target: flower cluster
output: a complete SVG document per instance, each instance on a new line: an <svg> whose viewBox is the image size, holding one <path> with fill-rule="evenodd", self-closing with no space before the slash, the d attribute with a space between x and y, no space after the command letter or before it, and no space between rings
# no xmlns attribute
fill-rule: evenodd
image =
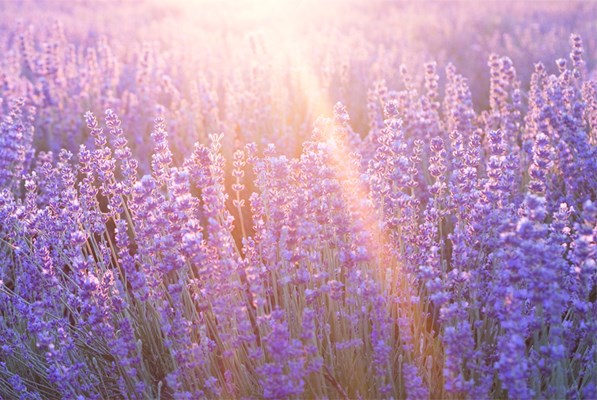
<svg viewBox="0 0 597 400"><path fill-rule="evenodd" d="M220 37L221 51L207 45L196 59L187 49L161 49L158 43L144 42L128 54L105 37L70 41L60 22L53 24L41 43L34 29L20 24L0 45L0 397L10 399L395 398L514 398L593 398L597 392L597 244L597 79L589 54L596 49L594 40L571 34L569 56L548 67L539 62L516 69L517 48L505 32L513 58L487 52L487 97L480 103L472 96L480 82L470 82L457 63L424 62L420 72L405 65L381 28L369 36L344 38L333 33L320 72L300 58L306 49L276 59L275 40L253 32L244 46ZM237 49L250 62L236 63L226 58ZM368 26L348 14L356 30ZM185 67L196 64L202 72L191 74ZM525 47L524 31L515 36Z"/></svg>

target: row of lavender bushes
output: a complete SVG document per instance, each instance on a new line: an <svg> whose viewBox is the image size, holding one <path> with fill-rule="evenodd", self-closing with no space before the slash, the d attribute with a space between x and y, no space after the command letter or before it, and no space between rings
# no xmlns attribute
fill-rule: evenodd
<svg viewBox="0 0 597 400"><path fill-rule="evenodd" d="M77 1L67 3L39 0L0 3L0 94L6 114L12 100L23 97L36 108L34 148L57 153L64 147L75 154L80 144L93 144L81 117L88 109L100 115L109 107L122 119L132 152L139 161L141 173L148 173L151 143L148 139L159 104L171 133L170 146L178 165L197 141L206 143L210 133L226 132L223 143L226 158L231 158L237 143L276 144L285 155L298 156L318 116L331 114L334 102L341 101L351 115L353 129L365 136L375 118L380 125L383 117L378 98L378 81L395 90L406 90L400 69L404 64L412 73L413 86L420 87L425 83L419 68L428 60L437 60L441 80L447 79L444 68L450 62L469 82L475 110L489 108L489 70L486 62L491 53L509 56L516 66L522 90L527 91L534 62L542 61L550 75L558 71L553 61L569 52L566 39L572 31L580 34L590 55L597 47L596 4L581 2L530 4L510 1L506 17L501 6L490 3L481 9L465 4L444 7L440 2L420 5L382 0L346 0L355 6L344 8L321 5L315 14L308 0L303 0L287 13L257 17L234 12L238 2L231 0L216 1L222 6L198 6L190 12L173 7L168 8L157 0L143 0L122 3L100 0L100 9ZM586 59L589 72L595 67L594 57Z"/></svg>
<svg viewBox="0 0 597 400"><path fill-rule="evenodd" d="M252 35L242 55L255 63L235 68L216 50L208 60L185 59L183 48L164 53L148 45L131 55L103 38L86 49L69 42L57 23L40 43L27 25L11 31L1 60L0 187L0 396L10 399L104 398L161 399L234 398L594 398L596 391L596 300L597 82L579 35L570 36L571 54L552 65L535 64L529 82L521 82L509 57L490 55L486 107L476 109L468 80L450 63L441 72L435 63L426 63L422 74L395 67L397 78L379 79L397 63L398 48L346 56L346 48L328 50L328 70L295 64L300 57L271 61L276 49L264 35ZM188 79L193 62L204 69L198 79ZM377 67L367 70L373 52L379 56Z"/></svg>

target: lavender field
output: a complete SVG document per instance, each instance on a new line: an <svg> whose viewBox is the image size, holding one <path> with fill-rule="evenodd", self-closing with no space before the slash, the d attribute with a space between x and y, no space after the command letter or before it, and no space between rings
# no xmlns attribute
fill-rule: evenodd
<svg viewBox="0 0 597 400"><path fill-rule="evenodd" d="M134 0L120 1L0 0L0 399L597 399L597 3L590 1L494 1L480 2L361 0Z"/></svg>

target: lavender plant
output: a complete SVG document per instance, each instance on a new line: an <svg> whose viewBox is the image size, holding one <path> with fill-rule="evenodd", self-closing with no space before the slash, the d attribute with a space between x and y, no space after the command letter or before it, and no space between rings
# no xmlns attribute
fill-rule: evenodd
<svg viewBox="0 0 597 400"><path fill-rule="evenodd" d="M196 399L211 398L474 399L595 398L597 394L597 177L595 36L571 33L595 28L583 18L597 16L597 8L580 4L574 9L538 8L547 17L556 10L576 18L573 26L554 25L551 39L528 41L538 26L522 29L518 23L533 19L532 8L515 8L512 19L493 22L502 31L484 32L467 4L454 7L478 32L477 39L413 43L411 49L387 35L392 29L374 24L375 12L384 11L383 22L420 12L416 5L361 4L363 15L350 8L334 27L314 27L328 15L294 8L300 15L288 30L276 31L291 19L270 20L263 14L224 14L238 23L219 36L209 29L193 28L203 42L185 47L184 36L191 22L181 16L179 46L166 47L171 19L159 20L152 12L178 17L175 8L146 3L147 20L160 24L165 40L152 42L151 32L135 30L135 41L124 43L128 31L108 18L101 36L90 17L87 25L69 24L73 17L59 7L46 10L58 20L36 32L33 13L15 25L0 18L0 399ZM477 77L460 59L481 43L487 61ZM554 55L555 62L520 57L524 50L535 56L537 48ZM425 18L404 28L404 34L430 26ZM306 35L290 50L281 45L298 33ZM126 5L112 14L135 16L139 9ZM91 10L77 4L76 11L83 19ZM6 5L6 15L20 11L18 5ZM320 46L311 47L315 35L324 35Z"/></svg>

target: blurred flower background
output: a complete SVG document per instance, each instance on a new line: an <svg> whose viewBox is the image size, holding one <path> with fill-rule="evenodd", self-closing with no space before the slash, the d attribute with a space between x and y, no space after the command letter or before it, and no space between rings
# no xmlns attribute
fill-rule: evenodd
<svg viewBox="0 0 597 400"><path fill-rule="evenodd" d="M597 219L597 3L581 1L489 1L291 0L162 0L96 1L8 0L0 4L0 399L401 398L560 398L593 399L597 397L596 247Z"/></svg>

